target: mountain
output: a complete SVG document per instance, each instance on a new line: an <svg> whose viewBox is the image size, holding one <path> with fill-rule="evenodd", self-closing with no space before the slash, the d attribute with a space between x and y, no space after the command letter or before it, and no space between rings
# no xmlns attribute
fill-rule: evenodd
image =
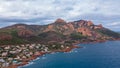
<svg viewBox="0 0 120 68"><path fill-rule="evenodd" d="M115 32L108 29L102 26L102 24L96 25L91 21L84 20L80 20L71 22L66 22L65 20L58 18L60 19L58 19L54 22L50 24L46 25L34 25L20 24L16 24L2 28L0 30L0 45L9 44L15 44L32 43L42 43L46 44L54 42L62 43L79 42L89 41L106 40L110 40L119 39L120 37L120 33Z"/></svg>

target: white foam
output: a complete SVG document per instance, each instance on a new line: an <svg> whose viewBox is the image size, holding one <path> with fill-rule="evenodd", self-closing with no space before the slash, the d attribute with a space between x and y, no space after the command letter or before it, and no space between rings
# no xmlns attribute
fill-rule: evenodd
<svg viewBox="0 0 120 68"><path fill-rule="evenodd" d="M19 68L26 67L31 65L35 63L33 62L27 62L29 63L23 66L17 67Z"/></svg>
<svg viewBox="0 0 120 68"><path fill-rule="evenodd" d="M77 53L79 51L74 51Z"/></svg>
<svg viewBox="0 0 120 68"><path fill-rule="evenodd" d="M46 57L42 57L42 59L46 59Z"/></svg>
<svg viewBox="0 0 120 68"><path fill-rule="evenodd" d="M34 62L30 62L26 65L24 66L29 66L33 64L34 64Z"/></svg>
<svg viewBox="0 0 120 68"><path fill-rule="evenodd" d="M40 59L38 56L35 60L32 61L36 61Z"/></svg>

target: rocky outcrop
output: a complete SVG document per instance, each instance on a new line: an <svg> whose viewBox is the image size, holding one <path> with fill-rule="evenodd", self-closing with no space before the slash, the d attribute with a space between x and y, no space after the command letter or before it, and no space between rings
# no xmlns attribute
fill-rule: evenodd
<svg viewBox="0 0 120 68"><path fill-rule="evenodd" d="M33 32L29 30L19 30L18 32L18 36L23 37L28 37L33 36Z"/></svg>
<svg viewBox="0 0 120 68"><path fill-rule="evenodd" d="M92 21L88 21L87 26L91 26L94 25Z"/></svg>
<svg viewBox="0 0 120 68"><path fill-rule="evenodd" d="M29 29L28 28L30 27L26 27L29 25L23 24L14 24L16 25L12 25L14 26L11 28L16 30L19 37L29 37L34 35L34 33Z"/></svg>
<svg viewBox="0 0 120 68"><path fill-rule="evenodd" d="M82 27L87 26L87 21L83 20L79 20L81 21L76 21L78 27Z"/></svg>
<svg viewBox="0 0 120 68"><path fill-rule="evenodd" d="M66 23L66 21L60 18L59 18L54 22L57 23Z"/></svg>
<svg viewBox="0 0 120 68"><path fill-rule="evenodd" d="M102 29L103 28L102 24L101 24L94 26L94 29Z"/></svg>
<svg viewBox="0 0 120 68"><path fill-rule="evenodd" d="M54 31L54 26L52 25L48 25L46 29L44 30L43 31L43 32Z"/></svg>
<svg viewBox="0 0 120 68"><path fill-rule="evenodd" d="M0 36L0 40L11 40L12 38L13 37L9 34L1 33Z"/></svg>
<svg viewBox="0 0 120 68"><path fill-rule="evenodd" d="M83 27L79 28L77 28L76 31L82 33L82 35L87 36L92 36L92 31L87 28Z"/></svg>
<svg viewBox="0 0 120 68"><path fill-rule="evenodd" d="M75 31L74 25L73 25L70 23L69 23L66 25L70 28L69 29L73 31L74 29Z"/></svg>
<svg viewBox="0 0 120 68"><path fill-rule="evenodd" d="M19 25L15 27L17 27L17 29L25 29L25 26Z"/></svg>
<svg viewBox="0 0 120 68"><path fill-rule="evenodd" d="M50 24L46 25L34 25L18 24L14 25L1 29L3 31L8 31L8 33L12 33L10 32L13 31L12 36L8 34L9 35L1 35L0 38L2 40L8 40L13 38L11 37L15 35L15 37L20 38L20 39L32 42L34 41L34 42L38 41L36 42L45 42L46 44L46 41L51 42L55 41L60 42L68 41L72 39L78 39L76 40L80 39L80 41L85 40L94 40L101 39L99 40L104 39L102 40L108 39L119 38L120 36L120 34L112 31L103 27L101 24L97 25L94 25L92 21L82 20L74 21L70 22L66 22L65 20L58 18L60 19L58 19L54 22ZM16 31L18 35L16 35L16 33L12 30L15 30ZM75 37L77 38L72 38L72 34Z"/></svg>

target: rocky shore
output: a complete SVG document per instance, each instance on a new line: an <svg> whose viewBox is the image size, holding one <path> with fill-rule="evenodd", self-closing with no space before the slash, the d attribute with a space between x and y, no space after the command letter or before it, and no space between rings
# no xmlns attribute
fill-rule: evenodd
<svg viewBox="0 0 120 68"><path fill-rule="evenodd" d="M90 42L86 41L88 42L81 42L77 41L74 43L73 44L71 47L67 47L61 50L53 50L50 52L40 52L36 55L32 55L31 57L27 59L23 59L22 63L20 64L14 64L7 67L10 68L16 68L20 66L25 66L23 65L29 64L29 62L36 59L36 58L45 54L50 54L54 52L70 52L72 49L77 48L83 48L79 46L76 45L78 44L82 43L80 44L85 43L96 43L100 42L99 43L108 41L106 40L95 40L97 41ZM117 39L116 38L116 40L117 40Z"/></svg>
<svg viewBox="0 0 120 68"><path fill-rule="evenodd" d="M35 59L40 56L41 56L45 54L50 54L54 52L69 52L73 49L76 48L80 48L80 46L74 45L70 46L72 47L68 47L64 49L60 50L55 50L51 52L40 52L36 55L34 55L27 59L23 59L22 63L18 64L13 64L7 67L8 68L16 68L20 66L25 66L23 65L29 64L29 62Z"/></svg>
<svg viewBox="0 0 120 68"><path fill-rule="evenodd" d="M70 52L72 49L77 48L82 48L79 46L77 46L77 44L88 43L99 43L109 41L107 40L96 40L92 41L88 40L90 41L85 41L83 42L79 41L75 41L75 42L71 44L73 45L61 45L63 44L59 45L53 45L55 44L49 45L34 44L30 44L14 45L5 45L0 47L1 48L0 51L1 55L0 53L0 63L1 67L6 68L15 68L23 66L29 64L29 62L36 59L36 58L45 54L50 54L54 52ZM113 39L113 41L116 40L120 40L120 39Z"/></svg>

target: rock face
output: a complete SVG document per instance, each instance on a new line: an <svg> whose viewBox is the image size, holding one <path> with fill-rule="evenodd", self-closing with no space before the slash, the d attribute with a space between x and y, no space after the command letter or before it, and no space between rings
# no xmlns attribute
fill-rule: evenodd
<svg viewBox="0 0 120 68"><path fill-rule="evenodd" d="M44 32L53 31L55 30L53 30L54 26L52 25L48 25L46 29L45 28Z"/></svg>
<svg viewBox="0 0 120 68"><path fill-rule="evenodd" d="M90 21L81 20L77 21L65 23L67 22L62 19L57 19L54 23L47 26L47 29L46 27L44 31L43 29L43 32L52 31L58 32L64 34L65 35L69 35L74 32L81 32L83 35L88 36L92 36L91 31L89 28L89 27L95 25Z"/></svg>
<svg viewBox="0 0 120 68"><path fill-rule="evenodd" d="M102 29L103 28L102 24L98 24L100 25L97 25L93 28L96 29Z"/></svg>
<svg viewBox="0 0 120 68"><path fill-rule="evenodd" d="M32 41L37 42L35 41L42 42L56 42L54 41L59 42L69 41L73 39L88 40L93 40L102 39L102 40L114 38L120 38L120 34L117 33L105 28L100 24L98 25L94 25L92 21L82 20L74 21L70 22L66 22L65 20L58 18L60 19L58 19L54 22L50 24L46 25L34 25L18 24L10 26L0 29L0 32L3 31L3 32L5 31L9 31L9 33L11 33L11 31L15 30L17 32L17 35L16 34L16 33L13 33L13 35L11 36L10 34L3 34L0 33L0 40L8 40L12 39L12 37L14 34L15 36L16 35L16 36L14 37L20 38L20 39L32 42ZM76 38L73 38L74 37Z"/></svg>
<svg viewBox="0 0 120 68"><path fill-rule="evenodd" d="M69 35L75 32L83 33L81 34L84 36L86 36L93 37L93 36L97 38L103 36L101 35L97 32L93 30L99 29L103 29L103 27L100 23L100 25L94 25L92 21L80 20L72 22L68 22L68 23L62 19L57 19L54 23L47 25L47 26L42 32L54 31L55 32L60 33L64 35Z"/></svg>
<svg viewBox="0 0 120 68"><path fill-rule="evenodd" d="M33 32L29 29L26 27L29 25L23 24L16 24L12 26L11 29L17 30L17 33L19 37L23 37L27 38L28 37L33 36ZM9 29L8 27L7 29Z"/></svg>
<svg viewBox="0 0 120 68"><path fill-rule="evenodd" d="M32 31L28 30L19 30L18 32L18 36L23 37L29 37L33 35Z"/></svg>
<svg viewBox="0 0 120 68"><path fill-rule="evenodd" d="M78 28L76 31L81 33L85 36L92 36L92 31L87 28L83 27L82 28Z"/></svg>
<svg viewBox="0 0 120 68"><path fill-rule="evenodd" d="M25 26L15 26L19 29L25 29Z"/></svg>
<svg viewBox="0 0 120 68"><path fill-rule="evenodd" d="M88 21L87 26L91 26L94 25L92 21Z"/></svg>
<svg viewBox="0 0 120 68"><path fill-rule="evenodd" d="M8 34L0 34L0 40L11 40L12 38L12 36Z"/></svg>
<svg viewBox="0 0 120 68"><path fill-rule="evenodd" d="M60 18L59 18L54 22L57 23L66 23L66 21Z"/></svg>

